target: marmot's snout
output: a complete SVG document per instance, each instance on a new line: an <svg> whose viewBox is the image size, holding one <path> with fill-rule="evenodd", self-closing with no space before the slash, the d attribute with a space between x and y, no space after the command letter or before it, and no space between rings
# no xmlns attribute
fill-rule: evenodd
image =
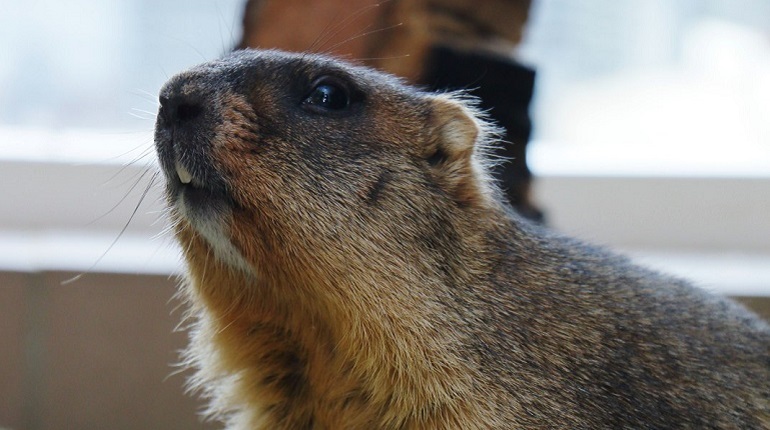
<svg viewBox="0 0 770 430"><path fill-rule="evenodd" d="M213 86L208 82L210 78L208 74L198 73L182 73L172 78L160 91L159 98L158 126L171 129L176 133L188 131L195 132L199 129L207 127L207 123L216 113L216 91L212 90Z"/></svg>
<svg viewBox="0 0 770 430"><path fill-rule="evenodd" d="M225 182L218 170L212 154L212 146L216 140L218 123L221 123L222 110L217 91L212 90L212 86L207 83L209 76L205 74L183 73L172 78L162 89L159 96L160 105L157 118L155 133L155 140L161 166L167 181L169 196L185 196L188 203L196 206L207 205L213 194L224 194Z"/></svg>
<svg viewBox="0 0 770 430"><path fill-rule="evenodd" d="M201 116L205 105L204 98L197 94L187 94L177 91L170 90L165 93L161 94L159 98L160 105L159 114L163 120L165 125L169 127L187 127L195 125L195 120Z"/></svg>

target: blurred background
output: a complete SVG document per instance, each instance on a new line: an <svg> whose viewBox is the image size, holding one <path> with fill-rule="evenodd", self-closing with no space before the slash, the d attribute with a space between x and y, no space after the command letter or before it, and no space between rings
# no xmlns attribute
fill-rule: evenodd
<svg viewBox="0 0 770 430"><path fill-rule="evenodd" d="M87 0L0 2L0 429L207 428L197 417L198 401L183 392L184 375L173 366L186 335L173 330L182 318L173 295L181 267L177 250L164 230L160 186L149 186L155 170L152 135L158 88L174 73L232 50L241 36L244 0ZM529 148L529 165L535 176L533 198L545 213L550 227L621 250L646 264L693 279L708 290L737 297L767 313L770 285L770 2L763 0L534 0L522 42L511 55L537 71L531 111L535 126ZM84 276L65 285L61 283L85 272Z"/></svg>

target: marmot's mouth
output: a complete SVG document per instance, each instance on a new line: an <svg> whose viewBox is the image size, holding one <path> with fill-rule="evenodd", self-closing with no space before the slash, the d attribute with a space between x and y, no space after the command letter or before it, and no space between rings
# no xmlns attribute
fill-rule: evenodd
<svg viewBox="0 0 770 430"><path fill-rule="evenodd" d="M186 189L205 190L209 188L216 188L206 186L205 176L193 168L188 168L184 163L177 159L173 161L173 166L168 169L168 180L181 189ZM197 172L194 174L191 172Z"/></svg>
<svg viewBox="0 0 770 430"><path fill-rule="evenodd" d="M168 194L172 199L172 205L185 205L185 212L189 217L201 211L205 212L212 209L220 210L225 207L232 205L232 200L221 182L208 176L194 165L189 167L179 159L175 159L166 165L167 189Z"/></svg>

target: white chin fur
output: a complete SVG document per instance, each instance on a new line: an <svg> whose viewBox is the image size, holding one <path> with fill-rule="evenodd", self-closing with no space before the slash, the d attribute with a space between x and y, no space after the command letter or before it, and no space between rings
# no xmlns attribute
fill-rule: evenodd
<svg viewBox="0 0 770 430"><path fill-rule="evenodd" d="M185 202L183 197L180 196L175 205L181 216L188 221L193 228L206 240L211 247L216 258L230 266L252 276L256 276L256 274L251 266L237 249L230 241L225 229L226 225L224 221L229 217L229 213L206 214L208 215L193 213Z"/></svg>
<svg viewBox="0 0 770 430"><path fill-rule="evenodd" d="M175 169L178 176L180 180L183 184L189 184L192 180L193 178L191 174L182 164L177 161L175 164Z"/></svg>

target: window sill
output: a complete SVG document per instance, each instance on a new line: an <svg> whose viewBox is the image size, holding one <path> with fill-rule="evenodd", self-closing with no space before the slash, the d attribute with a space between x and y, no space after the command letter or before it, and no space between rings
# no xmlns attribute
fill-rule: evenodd
<svg viewBox="0 0 770 430"><path fill-rule="evenodd" d="M694 162L674 172L675 162L669 160L669 168L654 170L651 163L640 163L634 168L625 165L635 158L629 155L612 164L613 154L564 153L556 147L534 144L531 160L536 175L535 196L546 212L550 225L566 233L622 250L652 267L692 279L704 287L724 294L770 296L770 223L766 222L770 205L770 172L759 167L765 160L760 156L742 167L734 161L709 171L705 162L696 169ZM87 131L56 132L0 128L0 199L6 203L0 206L0 270L19 271L57 270L157 274L181 273L180 253L169 236L163 236L161 185L153 186L132 219L132 214L155 168L151 131L131 134ZM124 235L117 237L128 222Z"/></svg>

